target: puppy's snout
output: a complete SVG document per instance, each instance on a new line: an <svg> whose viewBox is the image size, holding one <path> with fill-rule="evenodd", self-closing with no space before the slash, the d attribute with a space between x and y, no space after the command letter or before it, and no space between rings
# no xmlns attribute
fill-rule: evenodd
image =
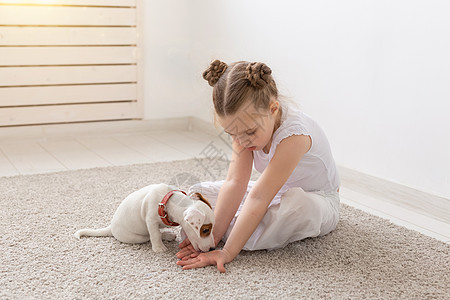
<svg viewBox="0 0 450 300"><path fill-rule="evenodd" d="M210 251L214 251L216 249L213 247L208 250Z"/></svg>

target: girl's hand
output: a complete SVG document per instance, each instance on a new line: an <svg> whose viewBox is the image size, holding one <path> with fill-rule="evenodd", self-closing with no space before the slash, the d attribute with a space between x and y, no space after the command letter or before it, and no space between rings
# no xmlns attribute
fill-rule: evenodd
<svg viewBox="0 0 450 300"><path fill-rule="evenodd" d="M182 249L177 253L176 254L177 258L182 260L186 260L188 259L197 257L201 252L198 251L194 249L194 248L187 237L183 242L179 244L179 248Z"/></svg>
<svg viewBox="0 0 450 300"><path fill-rule="evenodd" d="M218 270L222 273L226 271L223 265L233 260L232 256L227 250L223 249L221 250L216 250L209 252L200 254L195 257L181 260L177 262L177 265L183 266L183 270L187 270L190 269L203 267L211 265L216 265Z"/></svg>

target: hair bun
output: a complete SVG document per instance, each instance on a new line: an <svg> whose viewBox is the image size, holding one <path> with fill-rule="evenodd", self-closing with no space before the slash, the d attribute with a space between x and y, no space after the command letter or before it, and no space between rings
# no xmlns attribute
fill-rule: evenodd
<svg viewBox="0 0 450 300"><path fill-rule="evenodd" d="M215 85L226 70L228 66L227 65L227 64L218 60L214 60L210 65L208 69L203 72L203 78L208 81L208 82L210 86L214 86Z"/></svg>
<svg viewBox="0 0 450 300"><path fill-rule="evenodd" d="M264 87L269 83L271 78L270 78L272 71L266 64L258 62L253 62L248 65L246 69L247 74L247 78L250 82L252 86L259 89Z"/></svg>

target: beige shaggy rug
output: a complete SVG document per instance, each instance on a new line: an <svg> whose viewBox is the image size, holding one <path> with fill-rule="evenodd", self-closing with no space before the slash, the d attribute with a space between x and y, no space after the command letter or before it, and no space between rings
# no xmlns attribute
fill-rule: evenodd
<svg viewBox="0 0 450 300"><path fill-rule="evenodd" d="M154 254L149 243L137 245L122 244L113 238L84 238L78 241L73 235L76 230L85 227L100 227L108 224L118 204L130 193L148 184L163 182L177 184L182 188L200 180L220 179L223 175L212 169L207 172L198 160L183 161L71 171L48 174L0 178L0 256L0 299L311 299L450 299L450 276L449 272L450 246L446 244L342 204L342 217L337 229L327 236L295 242L282 249L270 251L242 252L233 262L226 265L227 273L221 274L213 267L184 271L175 264L178 241L166 243L170 251L162 254Z"/></svg>

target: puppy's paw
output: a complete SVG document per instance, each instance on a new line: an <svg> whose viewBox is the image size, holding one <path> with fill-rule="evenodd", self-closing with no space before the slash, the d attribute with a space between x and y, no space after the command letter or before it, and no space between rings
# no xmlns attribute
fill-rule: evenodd
<svg viewBox="0 0 450 300"><path fill-rule="evenodd" d="M159 253L164 252L168 250L166 246L162 244L158 245L152 245L152 250L157 253Z"/></svg>
<svg viewBox="0 0 450 300"><path fill-rule="evenodd" d="M176 234L171 232L162 232L162 240L169 241L174 241L176 238Z"/></svg>

